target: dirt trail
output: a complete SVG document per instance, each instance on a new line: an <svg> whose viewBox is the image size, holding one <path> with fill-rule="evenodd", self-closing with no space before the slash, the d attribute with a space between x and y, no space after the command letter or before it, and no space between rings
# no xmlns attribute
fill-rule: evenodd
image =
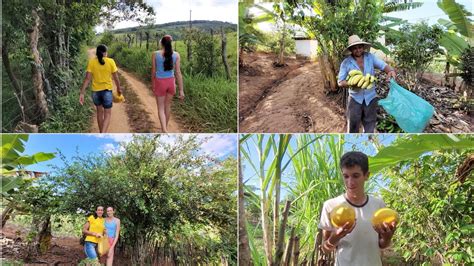
<svg viewBox="0 0 474 266"><path fill-rule="evenodd" d="M288 66L279 69L272 67L273 56L260 53L250 55L252 69L259 69L254 73L243 72L240 77L240 132L272 132L281 133L286 132L290 133L303 132L345 132L345 123L344 110L324 94L320 69L317 63L302 60L288 59Z"/></svg>
<svg viewBox="0 0 474 266"><path fill-rule="evenodd" d="M132 74L127 72L122 69L119 69L119 74L123 76L127 81L130 86L141 100L141 104L143 105L145 110L146 110L150 113L154 127L158 129L161 133L161 126L159 120L158 111L156 102L155 97L153 93L150 88L147 88L147 86ZM168 131L171 133L178 133L183 131L176 121L172 114L168 126Z"/></svg>
<svg viewBox="0 0 474 266"><path fill-rule="evenodd" d="M157 109L155 98L151 90L142 82L131 74L122 69L119 68L119 74L125 79L128 84L128 89L131 89L137 95L140 100L140 104L150 115L152 126L155 130L152 132L162 132ZM108 133L127 133L135 131L130 126L129 116L127 114L126 107L127 102L118 104L114 103L112 110L111 122L109 126ZM182 127L177 124L173 116L171 116L168 126L168 131L172 133L182 132ZM91 133L99 133L96 115L95 113L93 119L91 122ZM95 49L89 49L88 54L89 58L95 57ZM114 89L116 88L115 83L113 83Z"/></svg>

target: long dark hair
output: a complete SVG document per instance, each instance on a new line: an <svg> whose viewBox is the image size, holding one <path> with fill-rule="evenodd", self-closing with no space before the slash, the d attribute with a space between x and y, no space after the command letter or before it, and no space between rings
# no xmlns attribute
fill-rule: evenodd
<svg viewBox="0 0 474 266"><path fill-rule="evenodd" d="M105 62L103 58L105 53L107 52L107 46L103 44L101 44L97 47L96 51L96 55L101 65L105 65Z"/></svg>
<svg viewBox="0 0 474 266"><path fill-rule="evenodd" d="M104 207L100 205L98 207L97 205L96 211L93 212L93 215L96 220L98 217L97 213L96 212L98 208L102 207L104 210ZM100 60L99 61L100 63Z"/></svg>
<svg viewBox="0 0 474 266"><path fill-rule="evenodd" d="M170 35L166 35L161 39L161 43L164 48L164 55L165 59L164 64L164 70L167 71L172 70L173 68L173 63L172 56L173 52L172 45L172 38Z"/></svg>

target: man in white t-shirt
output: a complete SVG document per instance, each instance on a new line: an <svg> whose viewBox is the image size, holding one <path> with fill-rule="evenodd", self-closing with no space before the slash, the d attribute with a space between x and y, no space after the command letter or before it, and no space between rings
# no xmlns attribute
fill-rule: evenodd
<svg viewBox="0 0 474 266"><path fill-rule="evenodd" d="M340 158L340 166L342 171L346 192L338 197L327 200L323 206L319 228L323 230L323 250L328 253L336 249L336 261L335 265L368 266L373 266L382 265L381 258L381 250L389 246L396 227L396 222L375 227L371 223L371 219L375 211L386 206L383 200L366 194L364 189L364 185L368 178L370 173L368 167L368 158L364 153L358 152L347 152ZM333 227L330 221L329 214L333 208L334 208L342 203L348 203L353 207L356 213L356 221L352 226L348 223L341 227L337 228Z"/></svg>

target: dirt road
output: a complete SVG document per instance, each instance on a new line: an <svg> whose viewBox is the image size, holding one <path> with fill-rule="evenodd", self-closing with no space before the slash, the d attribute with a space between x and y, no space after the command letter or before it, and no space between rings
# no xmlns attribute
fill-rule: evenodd
<svg viewBox="0 0 474 266"><path fill-rule="evenodd" d="M239 72L239 104L240 132L260 132L265 133L270 132L287 133L308 132L345 132L345 124L344 110L324 94L320 70L318 64L310 61L291 59L287 61L288 66L281 68L277 68L272 65L273 55L262 53L246 54L248 69Z"/></svg>
<svg viewBox="0 0 474 266"><path fill-rule="evenodd" d="M134 104L139 104L141 108L140 109L148 113L150 119L147 123L151 124L151 128L150 133L157 132L162 132L159 120L155 98L151 90L141 81L130 73L120 68L119 69L119 73L125 80L127 84L121 84L122 86L126 85L126 89L132 90L132 92L138 96L139 102ZM125 103L113 104L111 120L108 133L128 133L135 132L134 128L139 128L141 127L136 125L131 127L130 115L127 112L128 109L133 109L137 110L137 108L127 108L126 104L132 104L125 101ZM168 132L173 133L182 132L182 127L177 124L173 116L172 115L168 127ZM91 124L91 133L99 133L95 111ZM95 58L95 49L88 49L88 58ZM114 89L115 91L115 85L113 82Z"/></svg>

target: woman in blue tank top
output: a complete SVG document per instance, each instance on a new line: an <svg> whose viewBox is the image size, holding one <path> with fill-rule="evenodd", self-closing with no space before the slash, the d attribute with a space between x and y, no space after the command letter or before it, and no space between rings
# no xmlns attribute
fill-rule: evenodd
<svg viewBox="0 0 474 266"><path fill-rule="evenodd" d="M182 77L180 69L180 57L179 53L173 51L172 46L172 37L169 35L165 35L161 40L162 49L152 53L152 89L155 95L161 127L164 133L168 132L167 128L171 113L171 105L173 97L176 93L175 81L177 81L179 90L179 98L182 102L184 99L184 94Z"/></svg>
<svg viewBox="0 0 474 266"><path fill-rule="evenodd" d="M108 238L110 247L109 251L107 255L107 266L111 266L113 265L114 253L114 249L119 237L120 231L120 219L114 217L114 213L115 211L113 207L107 207L107 217L105 220L105 225L106 231Z"/></svg>

